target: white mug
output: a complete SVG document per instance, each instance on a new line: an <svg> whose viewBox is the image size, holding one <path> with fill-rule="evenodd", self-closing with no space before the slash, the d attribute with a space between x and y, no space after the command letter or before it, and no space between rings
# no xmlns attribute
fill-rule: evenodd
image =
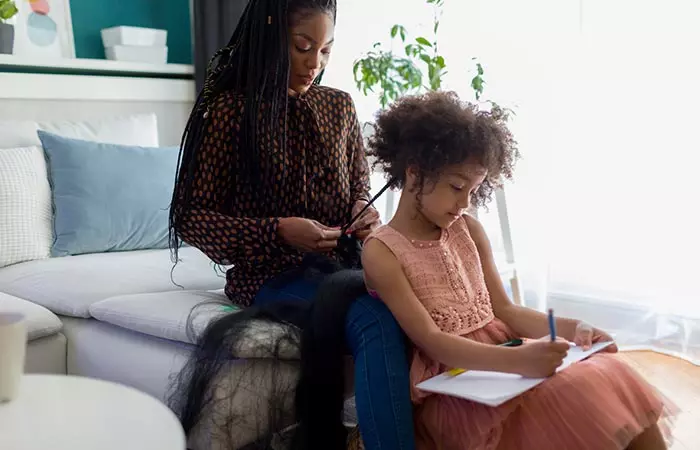
<svg viewBox="0 0 700 450"><path fill-rule="evenodd" d="M13 400L18 394L19 386L24 369L26 355L27 337L26 321L23 315L18 313L0 313L0 403Z"/></svg>

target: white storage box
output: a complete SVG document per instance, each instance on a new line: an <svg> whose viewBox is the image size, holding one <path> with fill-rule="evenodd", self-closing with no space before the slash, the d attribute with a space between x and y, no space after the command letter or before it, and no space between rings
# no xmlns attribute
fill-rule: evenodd
<svg viewBox="0 0 700 450"><path fill-rule="evenodd" d="M167 64L168 52L168 47L152 47L136 46L117 45L105 48L105 53L108 60L146 63L155 64Z"/></svg>
<svg viewBox="0 0 700 450"><path fill-rule="evenodd" d="M152 29L148 28L124 26L118 26L101 30L102 39L105 48L108 48L120 45L134 46L165 47L167 44L167 30Z"/></svg>

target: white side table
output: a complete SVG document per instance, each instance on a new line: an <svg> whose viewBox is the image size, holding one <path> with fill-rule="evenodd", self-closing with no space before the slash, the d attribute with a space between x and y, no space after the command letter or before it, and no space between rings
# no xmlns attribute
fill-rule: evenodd
<svg viewBox="0 0 700 450"><path fill-rule="evenodd" d="M184 432L175 414L163 404L155 399L132 388L105 381L79 377L57 375L23 375L19 396L12 402L0 404L0 449L17 450L186 450Z"/></svg>

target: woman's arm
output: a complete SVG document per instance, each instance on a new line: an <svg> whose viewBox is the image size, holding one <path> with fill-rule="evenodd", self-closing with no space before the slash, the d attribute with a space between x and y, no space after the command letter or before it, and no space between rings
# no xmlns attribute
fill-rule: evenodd
<svg viewBox="0 0 700 450"><path fill-rule="evenodd" d="M388 307L410 339L430 357L450 367L456 367L472 370L490 370L514 373L517 366L517 351L513 348L484 344L441 331L416 296L406 277L400 264L391 251L380 240L372 239L364 246L362 260L367 284L378 293L380 298Z"/></svg>
<svg viewBox="0 0 700 450"><path fill-rule="evenodd" d="M495 315L522 337L537 339L549 334L548 316L533 309L513 304L507 294L494 260L491 246L486 233L479 221L470 216L464 215L472 238L476 245L480 258L487 287ZM558 318L556 322L557 335L573 342L578 321L565 318Z"/></svg>
<svg viewBox="0 0 700 450"><path fill-rule="evenodd" d="M357 117L356 110L352 99L348 94L349 110L351 127L348 138L348 149L347 149L350 173L351 189L353 203L362 200L369 201L370 197L370 173L363 140L361 126Z"/></svg>
<svg viewBox="0 0 700 450"><path fill-rule="evenodd" d="M180 188L178 204L174 205L176 217L177 233L181 239L202 251L218 264L234 264L240 260L258 256L280 248L278 233L279 217L246 217L246 202L255 201L239 194L232 172L235 170L239 135L233 131L240 125L236 122L242 117L238 112L234 112L235 106L220 103L212 111L211 115L205 125L205 135L201 148L197 149L192 162L194 169L191 180L186 184L181 181L188 174L180 173ZM183 186L189 186L191 198L186 208L182 202ZM225 213L233 211L233 215Z"/></svg>

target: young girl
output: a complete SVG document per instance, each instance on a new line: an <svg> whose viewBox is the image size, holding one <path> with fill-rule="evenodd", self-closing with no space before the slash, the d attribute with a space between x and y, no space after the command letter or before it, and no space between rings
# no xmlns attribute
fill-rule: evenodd
<svg viewBox="0 0 700 450"><path fill-rule="evenodd" d="M608 354L597 354L554 375L572 342L585 348L595 342L612 340L607 334L575 320L559 318L555 325L561 340L537 339L548 335L547 315L511 303L501 282L485 231L477 220L463 213L471 205L484 205L501 179L510 178L518 153L512 136L497 113L479 112L475 107L462 104L454 94L432 93L424 96L403 98L378 117L376 135L370 140L370 153L403 191L397 212L389 224L374 231L364 244L363 263L367 287L385 302L415 346L411 367L412 399L416 407L417 444L419 449L462 450L472 449L595 450L618 449L663 449L667 447L658 423L669 414L669 404L634 371L614 355L614 344ZM415 385L448 369L457 368L498 371L533 377L551 377L539 386L496 408L462 399L419 391ZM497 346L514 338L533 339L518 347Z"/></svg>

